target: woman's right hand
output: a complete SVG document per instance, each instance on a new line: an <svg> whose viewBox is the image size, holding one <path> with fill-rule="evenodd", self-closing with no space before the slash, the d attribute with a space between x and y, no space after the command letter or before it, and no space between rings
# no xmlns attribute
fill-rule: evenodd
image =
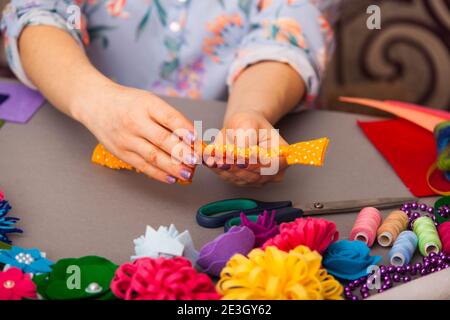
<svg viewBox="0 0 450 320"><path fill-rule="evenodd" d="M97 89L97 94L80 98L72 110L73 116L87 127L108 150L120 159L131 165L139 171L154 179L171 184L180 179L185 181L191 178L197 159L201 159L199 155L194 155L191 146L195 139L193 123L172 107L161 99L147 91L121 86L115 83L111 83L101 90Z"/></svg>

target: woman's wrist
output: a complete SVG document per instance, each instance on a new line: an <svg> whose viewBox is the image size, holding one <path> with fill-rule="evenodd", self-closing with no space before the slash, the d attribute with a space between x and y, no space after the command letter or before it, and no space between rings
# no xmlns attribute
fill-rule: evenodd
<svg viewBox="0 0 450 320"><path fill-rule="evenodd" d="M99 73L95 71L86 75L83 79L78 80L74 87L74 89L69 100L69 106L68 110L71 117L80 122L87 125L90 117L90 113L101 106L106 104L108 100L111 101L112 94L119 89L120 85Z"/></svg>

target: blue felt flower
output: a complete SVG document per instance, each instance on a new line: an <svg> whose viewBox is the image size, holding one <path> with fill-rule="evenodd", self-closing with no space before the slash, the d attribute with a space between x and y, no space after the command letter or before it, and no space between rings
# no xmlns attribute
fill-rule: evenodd
<svg viewBox="0 0 450 320"><path fill-rule="evenodd" d="M323 265L329 273L341 279L348 280L355 280L367 275L369 272L368 267L378 264L381 259L381 256L370 256L370 249L364 242L358 241L340 240L330 245L326 251L323 258Z"/></svg>
<svg viewBox="0 0 450 320"><path fill-rule="evenodd" d="M38 274L47 273L51 272L51 266L54 263L42 256L41 252L37 249L26 249L18 247L13 246L10 250L0 250L0 263L21 269L25 273Z"/></svg>

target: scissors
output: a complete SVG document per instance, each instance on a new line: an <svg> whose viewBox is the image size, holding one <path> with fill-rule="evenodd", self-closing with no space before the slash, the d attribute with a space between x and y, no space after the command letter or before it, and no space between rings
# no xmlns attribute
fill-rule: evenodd
<svg viewBox="0 0 450 320"><path fill-rule="evenodd" d="M296 205L289 201L265 202L248 198L237 198L218 201L209 203L199 208L196 217L197 223L201 226L207 228L215 228L224 226L226 232L233 226L237 226L241 225L240 213L244 213L251 221L256 221L258 216L265 210L270 211L275 210L275 219L277 223L289 222L303 216L314 216L318 215L357 212L365 207L375 207L378 209L387 209L399 207L406 202L416 201L416 198L406 197L404 198L378 198L362 200L353 200L329 202L315 202L303 205Z"/></svg>

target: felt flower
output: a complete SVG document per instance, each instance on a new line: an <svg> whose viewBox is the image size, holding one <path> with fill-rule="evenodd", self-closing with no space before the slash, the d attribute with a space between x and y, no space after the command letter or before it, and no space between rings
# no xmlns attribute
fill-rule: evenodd
<svg viewBox="0 0 450 320"><path fill-rule="evenodd" d="M101 300L115 299L110 289L110 283L118 266L105 258L96 256L87 256L79 258L73 258L61 259L54 265L51 273L39 275L32 277L37 286L38 292L44 299L51 300L86 300L90 299Z"/></svg>
<svg viewBox="0 0 450 320"><path fill-rule="evenodd" d="M2 273L0 270L0 300L20 300L25 298L32 299L36 298L36 288L35 284L31 280L29 274L24 274L20 269L12 267Z"/></svg>
<svg viewBox="0 0 450 320"><path fill-rule="evenodd" d="M0 196L0 241L8 244L12 244L8 237L8 234L15 233L22 233L21 229L15 227L16 222L20 220L18 218L10 217L5 216L10 212L11 208L11 207L7 200L2 200Z"/></svg>
<svg viewBox="0 0 450 320"><path fill-rule="evenodd" d="M16 267L20 269L24 272L34 274L47 273L51 271L51 267L54 263L47 259L46 259L42 253L37 248L26 249L14 246L9 250L4 250L0 251L0 263L4 264L8 267Z"/></svg>
<svg viewBox="0 0 450 320"><path fill-rule="evenodd" d="M211 280L207 275L199 273L193 268L189 260L182 257L177 257L170 259L160 257L156 259L148 258L137 259L132 263L127 263L120 266L117 270L111 285L112 292L120 299L129 300L215 300L221 298L216 292L213 284Z"/></svg>
<svg viewBox="0 0 450 320"><path fill-rule="evenodd" d="M341 279L350 280L355 280L361 277L366 276L369 272L368 267L378 264L381 259L381 256L370 256L370 249L364 242L360 241L341 240L329 246L324 255L323 266L327 269L329 273Z"/></svg>
<svg viewBox="0 0 450 320"><path fill-rule="evenodd" d="M144 257L157 258L161 256L168 258L179 256L183 256L190 260L193 264L196 261L198 254L194 247L192 239L188 231L186 230L180 234L172 223L169 227L161 226L156 230L149 226L147 226L145 235L134 240L135 246L135 255L131 257L131 260L139 259Z"/></svg>
<svg viewBox="0 0 450 320"><path fill-rule="evenodd" d="M312 250L315 250L322 254L330 244L338 240L339 234L334 223L324 219L317 219L308 217L307 219L299 218L292 222L286 223L282 223L280 226L280 234L269 240L263 245L263 248L270 246L274 246L284 251L288 251L295 248L300 245L306 246Z"/></svg>
<svg viewBox="0 0 450 320"><path fill-rule="evenodd" d="M272 300L276 299L289 300L298 300L341 299L343 288L325 269L321 268L321 258L320 254L304 246L300 246L288 252L281 251L275 247L271 246L264 249L253 249L246 257L239 254L233 256L222 271L220 280L217 285L217 291L223 295L223 299L239 300L256 299Z"/></svg>
<svg viewBox="0 0 450 320"><path fill-rule="evenodd" d="M233 226L228 232L221 235L201 248L197 262L198 265L203 268L203 271L214 276L219 276L221 271L231 257L235 254L241 254L245 255L251 251L254 247L255 241L255 235L250 229L244 226L239 227Z"/></svg>
<svg viewBox="0 0 450 320"><path fill-rule="evenodd" d="M241 213L240 217L241 219L241 225L246 227L250 229L254 233L255 237L255 242L254 247L261 247L266 241L275 236L279 233L279 229L275 220L275 211L273 211L269 215L268 211L264 210L263 214L258 216L256 222L251 221L245 214Z"/></svg>
<svg viewBox="0 0 450 320"><path fill-rule="evenodd" d="M0 189L0 201L3 201L4 199L4 194Z"/></svg>

